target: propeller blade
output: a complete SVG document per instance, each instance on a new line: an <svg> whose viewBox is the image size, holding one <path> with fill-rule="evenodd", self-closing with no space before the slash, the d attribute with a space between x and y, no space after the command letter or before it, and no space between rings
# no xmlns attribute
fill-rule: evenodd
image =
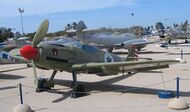
<svg viewBox="0 0 190 112"><path fill-rule="evenodd" d="M32 42L32 46L34 47L38 47L37 46L44 38L46 33L47 33L49 26L49 22L47 19L43 21L39 27L36 33L35 34L34 38Z"/></svg>
<svg viewBox="0 0 190 112"><path fill-rule="evenodd" d="M34 75L34 79L35 77L34 81L37 87L38 85L38 78L37 74L36 67L33 60L31 60L33 69Z"/></svg>

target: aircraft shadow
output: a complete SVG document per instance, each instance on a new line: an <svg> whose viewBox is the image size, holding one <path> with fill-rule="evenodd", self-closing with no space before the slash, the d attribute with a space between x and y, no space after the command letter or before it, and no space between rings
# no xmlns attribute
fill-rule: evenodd
<svg viewBox="0 0 190 112"><path fill-rule="evenodd" d="M143 71L140 73L163 73L163 71Z"/></svg>
<svg viewBox="0 0 190 112"><path fill-rule="evenodd" d="M5 72L13 71L25 69L28 69L28 67L24 67L20 68L16 68L5 70L0 71L0 73Z"/></svg>
<svg viewBox="0 0 190 112"><path fill-rule="evenodd" d="M161 52L149 51L145 51L143 52L139 52L139 54L158 54L167 53L169 52Z"/></svg>
<svg viewBox="0 0 190 112"><path fill-rule="evenodd" d="M167 53L169 52L162 52L148 51L139 51L138 54L156 54ZM113 54L120 55L127 55L129 53L126 51L127 52L123 51L114 51Z"/></svg>
<svg viewBox="0 0 190 112"><path fill-rule="evenodd" d="M121 54L126 55L128 54L127 50L126 52L122 51L124 52L120 51L115 51L111 53L118 55L123 55Z"/></svg>
<svg viewBox="0 0 190 112"><path fill-rule="evenodd" d="M179 55L180 57L181 53L167 53L167 55ZM190 55L190 53L183 53L183 55Z"/></svg>
<svg viewBox="0 0 190 112"><path fill-rule="evenodd" d="M142 94L151 95L155 95L159 94L157 93L164 90L160 89L154 89L146 87L141 87L129 86L114 84L113 83L117 82L124 79L128 77L129 76L119 76L114 78L101 81L95 82L84 82L78 81L79 84L83 84L85 88L85 91L87 94L88 95L93 92L96 93L95 91L100 92L112 92L129 93ZM65 92L60 92L60 90L51 90L51 92L49 91L47 92L58 94L62 94L62 97L57 99L52 102L55 103L56 103L64 100L69 97L70 97L70 92L71 94L72 90L68 88L69 89ZM61 85L64 86L70 87L71 81L67 80L63 80L55 79L55 84ZM180 96L190 96L190 92L186 92L182 91L180 92ZM175 95L175 91L170 91L173 92Z"/></svg>
<svg viewBox="0 0 190 112"><path fill-rule="evenodd" d="M1 90L14 89L18 87L16 86L9 86L5 87L1 87L0 90L1 92Z"/></svg>
<svg viewBox="0 0 190 112"><path fill-rule="evenodd" d="M0 81L1 79L4 80L13 80L17 79L26 78L23 76L16 75L4 74L0 74Z"/></svg>

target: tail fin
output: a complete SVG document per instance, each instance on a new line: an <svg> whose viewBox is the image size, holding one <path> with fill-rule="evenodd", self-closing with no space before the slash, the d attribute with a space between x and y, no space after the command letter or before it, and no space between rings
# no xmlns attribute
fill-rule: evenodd
<svg viewBox="0 0 190 112"><path fill-rule="evenodd" d="M84 41L85 41L85 35L83 31L83 30L87 28L84 22L83 21L79 21L77 25L77 29L76 27L77 33L77 38L79 38L79 40Z"/></svg>
<svg viewBox="0 0 190 112"><path fill-rule="evenodd" d="M81 31L87 28L87 27L83 21L79 21L77 25L77 30L80 31Z"/></svg>
<svg viewBox="0 0 190 112"><path fill-rule="evenodd" d="M126 61L137 61L138 59L138 51L135 47L131 47L130 49L129 47L128 54Z"/></svg>

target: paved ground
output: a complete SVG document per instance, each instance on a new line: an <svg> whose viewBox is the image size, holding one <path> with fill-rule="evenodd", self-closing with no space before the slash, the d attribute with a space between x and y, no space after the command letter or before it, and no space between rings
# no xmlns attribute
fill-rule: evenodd
<svg viewBox="0 0 190 112"><path fill-rule="evenodd" d="M124 78L121 74L114 76L101 77L94 75L80 74L78 78L79 82L83 84L86 88L86 90L89 94L86 96L75 99L70 98L70 90L69 85L71 81L71 74L66 72L59 72L56 76L55 84L56 84L54 89L46 92L36 93L35 90L32 68L24 69L19 69L14 71L0 72L0 112L11 112L15 105L19 103L19 98L17 84L21 83L25 86L23 87L24 95L24 103L29 104L34 111L39 112L105 112L167 112L172 111L167 106L170 99L160 99L157 95L157 91L164 90L164 86L162 82L161 73L163 76L165 81L172 80L164 84L167 90L175 91L175 83L174 79L178 76L185 79L190 79L190 63L187 64L181 64L173 65L168 69L159 70L150 72L142 73L138 73L128 78L125 75ZM183 48L184 58L189 62L190 62L190 47L179 47L181 48L172 47L168 49L161 48L157 45L149 45L140 53L140 57L145 57L157 59L173 59L180 58L180 52ZM180 83L181 96L190 104L190 80L181 80ZM22 64L20 65L0 65L0 71L4 71L8 69L20 68L24 68L27 66ZM52 71L38 70L38 74L42 77L49 77ZM122 50L118 50L114 53L119 53L124 56L127 54ZM187 112L190 110L184 110Z"/></svg>

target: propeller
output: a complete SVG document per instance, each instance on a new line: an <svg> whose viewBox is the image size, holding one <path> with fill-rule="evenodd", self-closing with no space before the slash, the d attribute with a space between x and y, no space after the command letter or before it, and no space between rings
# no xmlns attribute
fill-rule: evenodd
<svg viewBox="0 0 190 112"><path fill-rule="evenodd" d="M38 45L44 38L46 33L47 33L49 26L49 22L47 19L43 21L39 27L36 33L32 42L32 46L28 46L30 45L25 46L20 49L20 54L25 58L28 60L31 60L34 74L35 82L35 83L38 87L38 78L35 63L34 65L34 60L36 60L38 58L39 54L39 50Z"/></svg>
<svg viewBox="0 0 190 112"><path fill-rule="evenodd" d="M33 60L37 58L39 54L38 46L37 46L44 38L46 33L47 33L49 26L49 22L48 20L44 20L39 27L36 33L32 42L32 46L30 46L28 45L21 48L20 53L23 57L29 60Z"/></svg>
<svg viewBox="0 0 190 112"><path fill-rule="evenodd" d="M32 42L32 46L34 47L38 47L37 46L44 38L46 33L47 33L49 26L49 22L47 19L43 21L39 27L36 33Z"/></svg>

